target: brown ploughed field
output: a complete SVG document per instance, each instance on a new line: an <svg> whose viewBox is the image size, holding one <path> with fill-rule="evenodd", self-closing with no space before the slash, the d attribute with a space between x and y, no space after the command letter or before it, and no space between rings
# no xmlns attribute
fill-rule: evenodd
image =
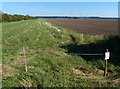
<svg viewBox="0 0 120 89"><path fill-rule="evenodd" d="M46 19L50 22L56 24L63 27L78 31L78 32L92 35L104 35L114 33L116 33L114 34L118 33L118 20L116 19Z"/></svg>

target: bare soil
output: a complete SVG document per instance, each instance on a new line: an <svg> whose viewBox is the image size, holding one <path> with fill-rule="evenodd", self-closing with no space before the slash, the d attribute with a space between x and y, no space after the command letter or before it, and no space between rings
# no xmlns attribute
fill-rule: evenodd
<svg viewBox="0 0 120 89"><path fill-rule="evenodd" d="M83 33L93 35L103 35L110 34L114 33L112 34L117 34L118 32L118 20L116 19L47 19L48 21L54 24L67 28L77 31L81 33Z"/></svg>

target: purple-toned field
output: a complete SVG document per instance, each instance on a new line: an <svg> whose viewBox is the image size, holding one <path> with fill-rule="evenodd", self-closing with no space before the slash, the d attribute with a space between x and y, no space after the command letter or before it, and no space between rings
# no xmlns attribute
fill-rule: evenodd
<svg viewBox="0 0 120 89"><path fill-rule="evenodd" d="M104 35L114 33L116 33L114 34L118 33L118 20L116 19L46 19L50 22L56 24L63 27L75 30L79 32L88 34L93 35Z"/></svg>

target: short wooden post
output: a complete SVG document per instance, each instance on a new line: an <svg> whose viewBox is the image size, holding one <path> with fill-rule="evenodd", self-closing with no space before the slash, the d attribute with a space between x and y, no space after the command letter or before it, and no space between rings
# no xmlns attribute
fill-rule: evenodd
<svg viewBox="0 0 120 89"><path fill-rule="evenodd" d="M107 60L108 60L110 56L110 51L109 53L108 49L106 49L105 56L105 65L104 76L108 75L107 74Z"/></svg>
<svg viewBox="0 0 120 89"><path fill-rule="evenodd" d="M108 75L107 74L107 60L105 60L105 69L104 76Z"/></svg>
<svg viewBox="0 0 120 89"><path fill-rule="evenodd" d="M27 73L27 64L26 53L25 48L23 46L24 58L25 70Z"/></svg>

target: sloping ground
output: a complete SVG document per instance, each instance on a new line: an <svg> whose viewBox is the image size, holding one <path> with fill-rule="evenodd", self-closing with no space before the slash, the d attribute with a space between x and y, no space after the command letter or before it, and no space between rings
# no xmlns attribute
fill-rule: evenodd
<svg viewBox="0 0 120 89"><path fill-rule="evenodd" d="M67 54L68 50L68 49L60 47L62 46L70 44L83 45L91 43L94 43L103 39L103 37L96 37L78 33L74 31L57 26L50 23L45 20L41 19L36 19L38 20L30 20L11 23L4 23L3 26L3 48L2 52L3 58L2 57L3 65L3 87L117 87L119 82L118 71L120 67L111 63L109 63L108 72L108 76L105 77L103 76L104 72L104 60L102 59L98 59L94 61L87 60L80 56ZM25 70L25 66L24 62L26 57L27 69L28 69L27 73ZM21 49L16 49L18 48L22 48L24 47L26 48L25 52Z"/></svg>

